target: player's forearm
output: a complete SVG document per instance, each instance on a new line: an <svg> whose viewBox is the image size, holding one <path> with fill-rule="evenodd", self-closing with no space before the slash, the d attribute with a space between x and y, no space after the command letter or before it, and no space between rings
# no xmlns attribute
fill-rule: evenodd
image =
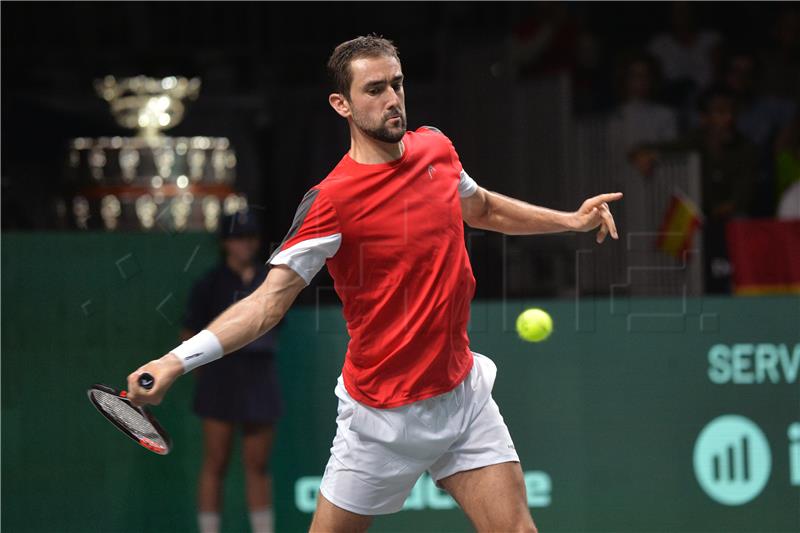
<svg viewBox="0 0 800 533"><path fill-rule="evenodd" d="M486 191L485 207L482 215L470 225L480 228L511 235L524 235L554 233L575 230L575 217L574 213L559 211L534 205L493 192Z"/></svg>
<svg viewBox="0 0 800 533"><path fill-rule="evenodd" d="M255 292L226 310L206 328L160 358L149 362L128 376L129 398L137 405L159 403L174 381L180 376L202 365L213 362L225 354L236 350L267 332L279 322L306 284L303 278L288 267L278 266L269 271L267 278ZM149 391L138 385L138 377L145 372L152 375L155 386Z"/></svg>
<svg viewBox="0 0 800 533"><path fill-rule="evenodd" d="M288 299L284 293L289 289L284 287L276 290L267 290L254 293L231 306L208 325L206 329L215 335L221 344L225 354L235 351L250 343L273 328L284 316L294 298Z"/></svg>
<svg viewBox="0 0 800 533"><path fill-rule="evenodd" d="M177 361L183 373L213 361L250 343L277 325L306 284L302 277L286 266L279 266L272 269L263 283L250 295L228 308L203 330L174 349L163 358L172 368Z"/></svg>

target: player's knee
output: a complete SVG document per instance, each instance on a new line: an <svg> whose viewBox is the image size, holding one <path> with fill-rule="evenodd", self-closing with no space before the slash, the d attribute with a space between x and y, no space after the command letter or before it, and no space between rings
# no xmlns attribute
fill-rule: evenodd
<svg viewBox="0 0 800 533"><path fill-rule="evenodd" d="M513 517L504 527L499 528L499 530L515 533L539 533L529 513L525 512Z"/></svg>
<svg viewBox="0 0 800 533"><path fill-rule="evenodd" d="M537 529L533 522L529 520L522 520L510 525L509 523L508 527L502 528L502 531L507 531L511 533L538 533Z"/></svg>
<svg viewBox="0 0 800 533"><path fill-rule="evenodd" d="M495 517L484 520L478 520L474 522L475 526L478 531L486 531L510 533L537 533L537 529L530 518L518 517L509 515L504 517Z"/></svg>
<svg viewBox="0 0 800 533"><path fill-rule="evenodd" d="M518 533L538 533L538 530L529 514L522 519L521 519L517 527L514 531Z"/></svg>

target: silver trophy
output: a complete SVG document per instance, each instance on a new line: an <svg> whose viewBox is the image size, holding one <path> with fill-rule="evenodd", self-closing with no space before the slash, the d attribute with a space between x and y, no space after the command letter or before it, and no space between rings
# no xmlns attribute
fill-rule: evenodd
<svg viewBox="0 0 800 533"><path fill-rule="evenodd" d="M110 104L111 111L118 124L126 128L137 130L140 136L147 138L158 138L162 131L176 126L182 119L185 112L184 99L197 99L202 81L198 78L188 78L172 76L160 79L139 76L117 80L114 76L107 76L101 80L96 80L95 87L98 94Z"/></svg>
<svg viewBox="0 0 800 533"><path fill-rule="evenodd" d="M155 78L140 76L118 79L111 75L95 81L95 90L109 105L116 122L123 127L137 131L135 136L125 137L76 138L72 141L67 160L67 175L73 190L71 215L72 225L80 229L131 230L149 231L157 229L215 231L221 215L247 203L246 198L234 191L237 159L228 139L221 137L168 137L163 132L179 124L186 111L186 102L197 99L201 85L200 79L174 76Z"/></svg>

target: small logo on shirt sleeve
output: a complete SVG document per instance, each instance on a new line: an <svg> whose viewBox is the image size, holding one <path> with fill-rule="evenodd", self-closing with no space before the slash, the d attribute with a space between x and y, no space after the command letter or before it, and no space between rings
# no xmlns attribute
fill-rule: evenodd
<svg viewBox="0 0 800 533"><path fill-rule="evenodd" d="M435 167L432 165L428 165L428 166L427 170L429 175L429 179L431 179L432 180L436 171Z"/></svg>

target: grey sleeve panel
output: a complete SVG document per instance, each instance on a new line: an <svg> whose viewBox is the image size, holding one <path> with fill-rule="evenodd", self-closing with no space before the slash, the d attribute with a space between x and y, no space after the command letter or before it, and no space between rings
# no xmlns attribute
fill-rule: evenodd
<svg viewBox="0 0 800 533"><path fill-rule="evenodd" d="M301 201L297 209L293 219L292 225L281 243L274 251L266 263L269 264L272 260L281 250L286 242L296 235L304 222L307 215L314 201L319 193L319 189L310 189L305 195Z"/></svg>
<svg viewBox="0 0 800 533"><path fill-rule="evenodd" d="M427 125L424 125L421 127L437 133L443 134L442 131L435 127Z"/></svg>

